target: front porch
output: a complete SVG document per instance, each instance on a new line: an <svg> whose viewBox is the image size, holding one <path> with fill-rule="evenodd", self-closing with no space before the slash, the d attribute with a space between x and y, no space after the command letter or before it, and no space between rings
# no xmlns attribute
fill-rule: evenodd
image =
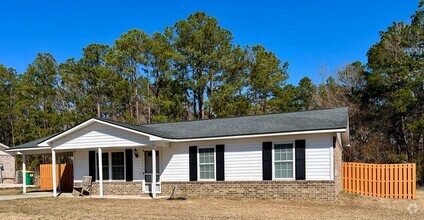
<svg viewBox="0 0 424 220"><path fill-rule="evenodd" d="M118 148L114 147L94 150L95 149L79 149L74 152L74 159L76 164L80 164L75 169L74 185L80 187L84 176L92 176L92 194L101 196L108 195L127 195L150 196L154 198L161 193L162 154L166 148L162 147L145 147L123 148ZM156 191L152 193L152 186L156 185ZM151 174L156 173L156 175Z"/></svg>
<svg viewBox="0 0 424 220"><path fill-rule="evenodd" d="M56 197L61 193L70 191L60 187L61 183L64 179L69 180L69 176L64 178L59 170L63 170L60 164L61 157L66 156L72 156L74 166L72 178L72 182L73 188L80 187L84 176L92 176L92 195L101 198L105 196L118 195L122 196L127 195L156 198L161 192L161 160L160 153L164 147L147 146L130 148L122 146L123 147L89 148L78 149L71 151L50 149L51 153L35 151L31 151L21 152L22 160L22 173L25 174L27 170L27 157L33 155L46 155L51 156L51 173L49 185L52 192L52 196ZM27 188L32 186L27 186L24 180L21 185L23 194L27 194ZM152 192L152 186L156 186L156 190ZM156 173L156 175L151 174Z"/></svg>
<svg viewBox="0 0 424 220"><path fill-rule="evenodd" d="M84 176L92 176L92 193L97 195L102 198L106 195L118 194L133 195L151 195L152 198L156 198L156 194L161 192L161 151L169 147L168 143L161 141L152 140L150 135L131 129L95 119L91 119L66 131L36 142L27 144L22 148L16 150L15 153L22 155L22 172L25 173L27 169L26 159L27 155L42 154L51 156L52 165L51 178L53 196L56 197L61 190L59 182L61 178L58 174L56 164L60 164L60 157L64 155L71 155L73 160L74 167L73 176L73 183L76 187L81 183ZM22 184L22 190L25 195L27 187L24 180ZM151 189L156 187L156 191ZM125 190L120 189L122 186Z"/></svg>

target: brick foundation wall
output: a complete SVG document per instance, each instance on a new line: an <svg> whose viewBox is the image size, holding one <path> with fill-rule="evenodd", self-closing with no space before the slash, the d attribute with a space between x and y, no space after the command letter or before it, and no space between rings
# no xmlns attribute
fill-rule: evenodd
<svg viewBox="0 0 424 220"><path fill-rule="evenodd" d="M306 180L304 181L223 181L205 182L201 181L191 182L162 182L162 191L157 196L170 196L174 187L177 186L175 197L194 198L215 198L238 199L277 199L300 200L333 200L336 198L335 181L310 181ZM149 194L142 192L142 182L104 182L104 195L130 195L149 196ZM99 183L93 181L93 186L92 195L99 195ZM77 188L82 183L73 183Z"/></svg>
<svg viewBox="0 0 424 220"><path fill-rule="evenodd" d="M133 195L148 196L148 194L142 192L142 182L103 182L104 194L105 195ZM92 195L99 195L99 183L97 182L93 182L92 185ZM81 183L74 182L74 186L76 187L80 187Z"/></svg>
<svg viewBox="0 0 424 220"><path fill-rule="evenodd" d="M15 157L11 156L6 156L0 155L0 164L3 164L4 168L3 175L4 180L2 181L5 183L14 183L15 181Z"/></svg>
<svg viewBox="0 0 424 220"><path fill-rule="evenodd" d="M307 180L303 181L224 181L204 182L200 181L194 182L162 182L162 194L167 196L171 194L174 186L177 186L176 195L178 197L195 198L217 198L240 199L278 199L301 200L334 200L336 197L334 181L312 181Z"/></svg>

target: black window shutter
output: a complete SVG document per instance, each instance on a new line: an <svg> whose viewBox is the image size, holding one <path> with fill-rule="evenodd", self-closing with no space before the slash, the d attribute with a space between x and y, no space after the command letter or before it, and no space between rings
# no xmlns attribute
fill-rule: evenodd
<svg viewBox="0 0 424 220"><path fill-rule="evenodd" d="M305 172L306 174L305 161L305 140L296 140L295 143L295 155L296 163L295 161L296 167L296 180L305 180L306 177Z"/></svg>
<svg viewBox="0 0 424 220"><path fill-rule="evenodd" d="M133 150L131 149L126 149L125 151L126 169L126 181L133 181Z"/></svg>
<svg viewBox="0 0 424 220"><path fill-rule="evenodd" d="M224 156L225 146L223 145L216 145L216 180L221 181L225 180L224 165Z"/></svg>
<svg viewBox="0 0 424 220"><path fill-rule="evenodd" d="M96 170L95 172L96 166L96 152L94 151L89 151L89 174L92 178L93 183L95 180L96 182Z"/></svg>
<svg viewBox="0 0 424 220"><path fill-rule="evenodd" d="M336 148L337 137L333 136L333 148Z"/></svg>
<svg viewBox="0 0 424 220"><path fill-rule="evenodd" d="M189 149L189 180L192 181L197 181L197 146L190 146Z"/></svg>
<svg viewBox="0 0 424 220"><path fill-rule="evenodd" d="M272 180L272 142L263 142L262 157L263 155L263 180Z"/></svg>

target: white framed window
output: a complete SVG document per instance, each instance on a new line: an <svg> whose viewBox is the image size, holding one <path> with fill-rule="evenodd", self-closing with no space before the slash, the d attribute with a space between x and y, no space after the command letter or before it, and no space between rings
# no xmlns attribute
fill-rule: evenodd
<svg viewBox="0 0 424 220"><path fill-rule="evenodd" d="M125 154L125 152L123 151L113 151L109 152L106 152L102 153L102 160L103 176L103 180L106 181L122 181L126 180ZM99 180L99 170L98 153L96 153L96 174L97 178L95 179Z"/></svg>
<svg viewBox="0 0 424 220"><path fill-rule="evenodd" d="M123 152L111 152L111 166L112 180L125 180L125 153Z"/></svg>
<svg viewBox="0 0 424 220"><path fill-rule="evenodd" d="M273 146L273 178L276 179L294 179L295 168L294 159L294 144L292 143L275 143Z"/></svg>
<svg viewBox="0 0 424 220"><path fill-rule="evenodd" d="M199 180L215 180L216 178L215 169L216 163L215 152L215 148L213 147L201 147L199 148L198 149L198 172Z"/></svg>
<svg viewBox="0 0 424 220"><path fill-rule="evenodd" d="M102 153L102 161L103 179L105 180L109 180L109 154L107 153ZM99 164L97 161L96 163L97 179L99 179L98 175L99 171ZM96 153L96 160L98 160L98 153Z"/></svg>

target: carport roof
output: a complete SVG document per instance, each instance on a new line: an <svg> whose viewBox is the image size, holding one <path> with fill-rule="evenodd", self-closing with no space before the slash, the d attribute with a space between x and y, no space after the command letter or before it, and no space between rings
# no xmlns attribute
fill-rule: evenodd
<svg viewBox="0 0 424 220"><path fill-rule="evenodd" d="M32 148L36 148L38 144L48 139L53 137L58 134L55 134L48 136L32 141L19 145L13 147L9 147L8 150L21 149Z"/></svg>

